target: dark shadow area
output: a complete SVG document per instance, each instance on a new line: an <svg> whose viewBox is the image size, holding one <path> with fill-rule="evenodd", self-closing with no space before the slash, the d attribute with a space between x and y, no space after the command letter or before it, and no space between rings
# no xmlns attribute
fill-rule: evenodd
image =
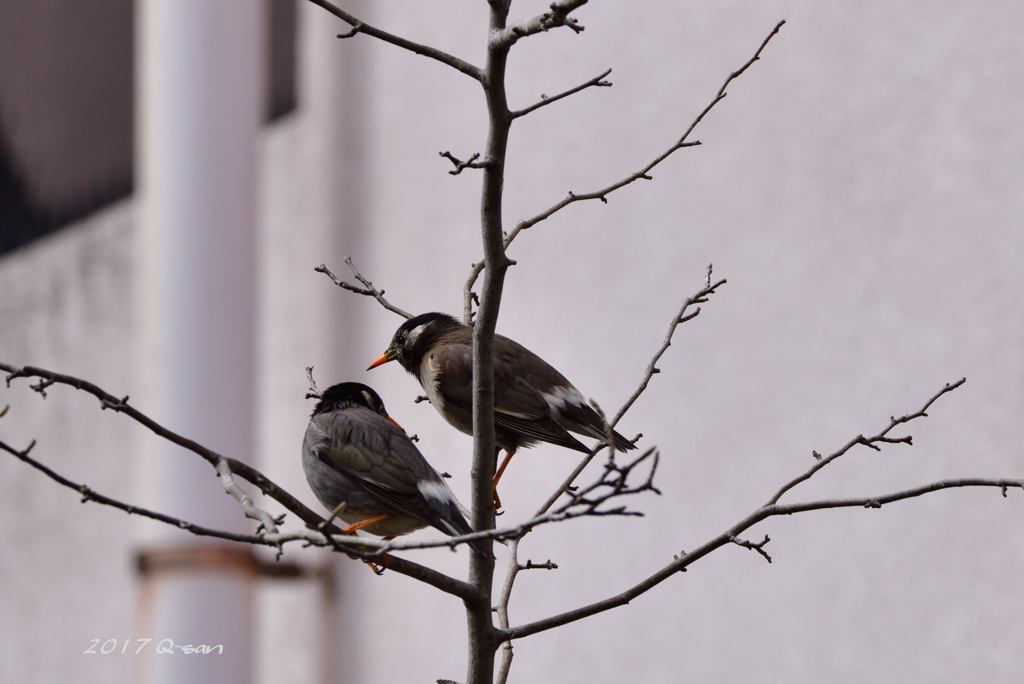
<svg viewBox="0 0 1024 684"><path fill-rule="evenodd" d="M135 3L128 0L91 0L82 3L63 0L0 0L0 256L52 233L130 195L134 188L134 55ZM267 16L265 114L268 123L284 116L296 108L296 0L265 0Z"/></svg>

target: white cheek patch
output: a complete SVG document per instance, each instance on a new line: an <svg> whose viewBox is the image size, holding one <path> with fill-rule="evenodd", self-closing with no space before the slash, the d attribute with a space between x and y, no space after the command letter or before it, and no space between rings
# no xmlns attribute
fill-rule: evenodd
<svg viewBox="0 0 1024 684"><path fill-rule="evenodd" d="M420 481L417 485L418 490L426 499L440 503L447 503L451 498L447 487L442 483L427 481Z"/></svg>
<svg viewBox="0 0 1024 684"><path fill-rule="evenodd" d="M419 337L425 328L427 324L422 324L409 331L406 338L406 345L410 347L415 345Z"/></svg>
<svg viewBox="0 0 1024 684"><path fill-rule="evenodd" d="M581 407L586 406L586 401L579 391L572 387L557 386L552 387L550 391L542 394L543 397L552 411L559 411L567 405L572 405Z"/></svg>

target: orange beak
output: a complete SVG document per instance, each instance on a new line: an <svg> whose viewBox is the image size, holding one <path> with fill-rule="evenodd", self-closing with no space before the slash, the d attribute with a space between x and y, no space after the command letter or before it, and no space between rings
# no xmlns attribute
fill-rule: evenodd
<svg viewBox="0 0 1024 684"><path fill-rule="evenodd" d="M387 418L387 420L403 432L405 432L404 428L395 420L389 415L385 417Z"/></svg>
<svg viewBox="0 0 1024 684"><path fill-rule="evenodd" d="M396 359L397 355L393 349L389 348L388 350L370 364L366 370L370 370Z"/></svg>

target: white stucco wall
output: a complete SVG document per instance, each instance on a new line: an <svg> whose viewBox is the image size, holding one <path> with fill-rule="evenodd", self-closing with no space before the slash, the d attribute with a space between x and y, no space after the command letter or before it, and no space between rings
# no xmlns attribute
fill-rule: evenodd
<svg viewBox="0 0 1024 684"><path fill-rule="evenodd" d="M116 510L81 504L75 493L58 489L39 473L7 456L0 460L1 515L0 527L7 548L0 558L0 681L43 681L78 672L88 681L116 681L132 674L132 660L82 655L93 640L132 635L137 593L131 559L131 519ZM126 387L131 374L132 309L123 305L125 293L131 292L131 207L121 205L96 216L81 228L49 238L0 261L0 356L25 364L53 365L112 386ZM0 428L4 441L20 448L37 439L33 455L73 479L105 492L125 491L135 464L123 445L132 443L133 427L110 414L100 415L97 403L71 392L51 391L44 403L23 385L0 389L0 404L12 405Z"/></svg>
<svg viewBox="0 0 1024 684"><path fill-rule="evenodd" d="M967 375L968 383L912 429L916 446L852 452L792 497L873 494L958 475L1021 475L1024 393L1021 173L1024 138L1018 7L1017 3L656 3L589 3L579 14L585 33L553 32L518 45L509 70L512 102L521 106L614 67L614 88L585 92L516 123L505 190L509 226L573 191L594 189L635 169L671 142L780 17L788 26L695 134L705 145L681 152L654 172L655 180L622 190L609 203L572 206L515 242L499 329L540 353L609 411L629 395L682 299L699 285L708 261L730 282L677 337L651 387L621 425L662 448L661 497L639 500L645 519L584 521L535 532L522 546L523 557L556 560L559 571L521 576L511 615L519 623L617 592L678 553L714 536L811 463L810 450L830 451L858 433L878 431L892 415L914 410L945 382ZM398 367L361 370L386 344L399 319L370 301L340 292L309 269L323 260L341 273L345 254L405 309L459 311L468 264L479 257L477 175L449 176L440 149L464 156L481 148L484 132L480 92L466 77L361 36L338 44L336 22L310 10L303 42L303 111L267 136L261 265L262 459L272 476L314 504L302 481L297 445L310 407L301 399L304 365L316 365L321 383L340 378L370 382L462 497L468 490L469 438L451 431L426 404L413 405L418 385ZM761 524L750 536L771 535L772 566L740 548L723 549L630 606L517 644L512 681L1017 681L1023 640L1024 498L986 491L945 493L876 510L819 513ZM129 522L117 512L80 504L21 465L0 458L0 533L10 542L0 561L2 680L130 681L132 660L80 656L92 636L135 636ZM131 392L131 209L126 205L0 261L0 358L78 373ZM464 676L462 606L396 574L375 577L355 564L342 563L335 626L320 626L311 587L275 585L260 599L261 664L264 678L317 676L309 640L325 638L329 682L405 682ZM135 433L123 418L98 413L90 400L54 389L44 404L22 388L0 392L13 407L0 433L17 444L39 436L38 456L99 489L123 493ZM375 4L373 21L481 61L485 3ZM519 455L503 480L504 522L530 514L575 462L574 454L543 446ZM424 554L423 559L451 573L464 573L465 552ZM544 8L520 2L519 17Z"/></svg>
<svg viewBox="0 0 1024 684"><path fill-rule="evenodd" d="M680 331L649 391L622 425L661 447L664 496L643 501L644 520L583 522L537 533L522 547L525 557L557 560L561 570L524 576L512 608L514 621L529 620L618 592L682 550L715 535L811 463L810 450L829 451L860 432L878 431L891 415L914 410L945 382L966 375L969 383L913 429L916 447L852 453L793 498L882 492L953 475L1021 473L1022 387L1021 233L1022 81L1014 76L1024 58L1016 29L1023 17L1016 3L717 3L591 3L579 13L585 33L555 32L519 44L510 63L511 103L521 106L614 67L612 89L588 91L521 120L513 130L506 189L508 226L574 191L598 188L634 169L668 145L781 17L789 23L696 134L705 146L684 151L654 172L655 180L616 193L609 204L577 205L523 235L514 247L499 329L538 351L608 409L630 393L681 300L697 286L709 261L730 281L699 318ZM880 510L821 513L763 524L750 536L772 535L773 565L739 548L722 550L633 605L517 645L514 681L1015 681L1024 644L1021 499L986 491L948 493ZM482 101L472 81L382 45L372 54L370 217L376 251L359 262L406 309L458 311L467 265L477 258L477 176L448 177L439 150L465 155L482 148ZM380 635L369 682L463 675L459 607L395 613L380 606L423 606L424 591L408 582L357 576L369 635ZM381 15L388 26L480 60L484 6L447 3L447 11L393 7ZM508 521L530 514L576 460L558 449L541 448L519 455L502 483ZM424 439L424 450L464 494L470 439L449 430L425 404L393 411ZM413 380L395 367L366 375L391 403L419 392ZM369 331L382 349L398 320L369 301Z"/></svg>

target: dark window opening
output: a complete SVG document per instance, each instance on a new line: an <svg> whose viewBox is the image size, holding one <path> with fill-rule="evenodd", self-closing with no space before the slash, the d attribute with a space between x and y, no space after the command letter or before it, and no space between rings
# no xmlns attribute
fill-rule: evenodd
<svg viewBox="0 0 1024 684"><path fill-rule="evenodd" d="M134 185L134 3L129 0L91 0L87 2L0 0L0 255L54 232L132 194ZM267 121L275 120L296 109L296 0L265 0L267 12L265 114Z"/></svg>

